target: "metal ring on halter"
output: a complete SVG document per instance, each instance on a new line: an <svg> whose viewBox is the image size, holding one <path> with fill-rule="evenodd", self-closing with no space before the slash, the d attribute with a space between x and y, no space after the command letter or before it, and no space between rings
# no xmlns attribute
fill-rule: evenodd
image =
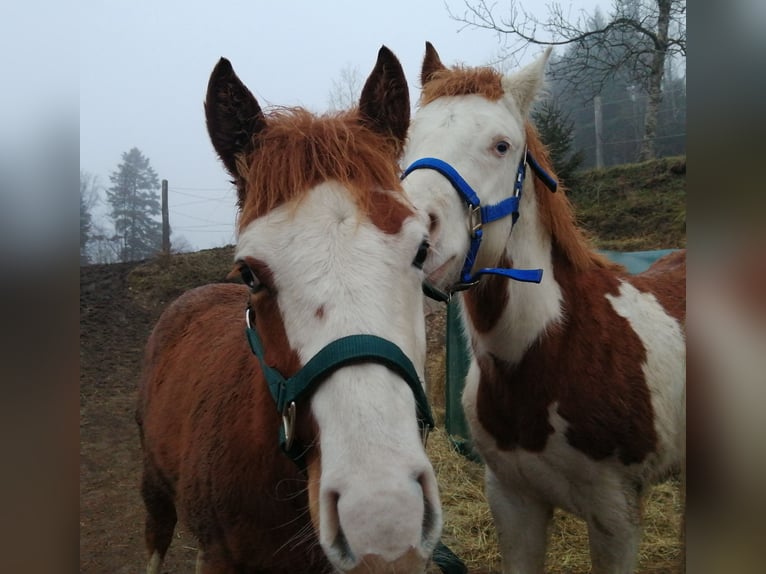
<svg viewBox="0 0 766 574"><path fill-rule="evenodd" d="M284 434L285 438L285 443L284 448L288 451L291 449L295 436L296 406L295 402L293 400L286 409L282 416Z"/></svg>
<svg viewBox="0 0 766 574"><path fill-rule="evenodd" d="M251 310L252 310L249 304L246 308L245 313L245 319L247 328L250 329L252 328L250 320Z"/></svg>

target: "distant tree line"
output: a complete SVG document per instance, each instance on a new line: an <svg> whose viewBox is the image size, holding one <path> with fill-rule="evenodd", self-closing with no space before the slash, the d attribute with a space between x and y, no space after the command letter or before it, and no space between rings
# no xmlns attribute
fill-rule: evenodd
<svg viewBox="0 0 766 574"><path fill-rule="evenodd" d="M531 44L557 46L549 66L550 89L548 107L540 113L556 112L560 120L573 123L571 148L583 151L582 167L595 167L597 143L600 143L605 166L685 153L686 119L686 93L685 70L686 46L686 0L615 0L609 14L605 17L598 9L592 14L582 13L572 18L566 6L555 2L548 5L548 18L540 19L526 11L517 0L509 0L504 5L478 0L465 0L466 11L461 15L450 12L453 18L468 25L493 31L509 42L503 58L509 59L528 49ZM596 141L595 104L597 96L601 103L601 142Z"/></svg>

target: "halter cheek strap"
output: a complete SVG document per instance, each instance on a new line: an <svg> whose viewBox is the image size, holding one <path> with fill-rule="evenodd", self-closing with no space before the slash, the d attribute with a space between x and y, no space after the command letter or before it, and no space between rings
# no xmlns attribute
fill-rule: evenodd
<svg viewBox="0 0 766 574"><path fill-rule="evenodd" d="M263 344L257 331L249 322L253 311L248 307L246 314L246 336L252 352L257 358L278 412L283 416L283 423L279 433L279 441L282 448L301 468L305 468L304 453L305 449L295 443L296 402L338 369L354 364L365 363L376 363L385 366L396 373L407 383L414 395L417 411L418 423L424 440L435 425L429 404L419 377L411 361L396 344L380 337L362 334L343 337L327 344L296 373L287 379L277 370L266 363Z"/></svg>
<svg viewBox="0 0 766 574"><path fill-rule="evenodd" d="M447 179L469 207L469 226L471 233L471 243L460 276L460 282L450 288L451 292L464 290L477 283L480 276L490 274L503 276L518 281L539 283L542 279L542 269L484 268L471 272L474 265L483 236L483 225L510 216L514 225L519 217L519 203L528 165L553 193L557 190L557 183L534 159L526 149L517 168L512 195L495 204L482 206L478 195L459 173L448 163L437 158L427 157L416 160L401 175L402 180L411 172L418 169L431 169L437 171ZM426 295L439 301L448 301L452 293L445 293L426 283L423 288Z"/></svg>

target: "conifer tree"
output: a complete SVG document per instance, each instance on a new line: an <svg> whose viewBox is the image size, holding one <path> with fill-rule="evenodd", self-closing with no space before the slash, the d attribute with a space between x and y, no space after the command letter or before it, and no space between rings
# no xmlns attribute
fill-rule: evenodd
<svg viewBox="0 0 766 574"><path fill-rule="evenodd" d="M161 207L158 190L160 186L158 178L149 161L136 147L122 154L122 162L110 176L111 186L107 191L107 199L111 207L110 216L113 221L115 231L120 240L120 258L123 262L149 258L161 250L162 234L162 223L155 218L161 214Z"/></svg>
<svg viewBox="0 0 766 574"><path fill-rule="evenodd" d="M575 172L579 169L584 160L584 154L582 150L572 151L574 136L574 122L551 100L544 100L532 113L532 117L541 139L548 148L556 175L559 180L566 182L571 182Z"/></svg>

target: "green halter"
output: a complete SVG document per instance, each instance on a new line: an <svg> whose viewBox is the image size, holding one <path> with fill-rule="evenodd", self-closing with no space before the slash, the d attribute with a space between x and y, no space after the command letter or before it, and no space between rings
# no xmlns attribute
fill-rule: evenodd
<svg viewBox="0 0 766 574"><path fill-rule="evenodd" d="M310 391L336 370L349 365L372 362L384 365L404 379L414 394L417 409L418 423L424 438L434 426L432 414L419 377L412 363L400 348L390 341L374 335L353 335L340 338L327 344L296 373L287 379L274 368L266 364L263 344L255 328L250 325L251 310L248 306L246 314L247 321L246 334L252 352L257 358L278 411L283 416L283 424L280 429L279 440L282 448L299 466L304 467L304 449L294 442L296 403L302 396Z"/></svg>

